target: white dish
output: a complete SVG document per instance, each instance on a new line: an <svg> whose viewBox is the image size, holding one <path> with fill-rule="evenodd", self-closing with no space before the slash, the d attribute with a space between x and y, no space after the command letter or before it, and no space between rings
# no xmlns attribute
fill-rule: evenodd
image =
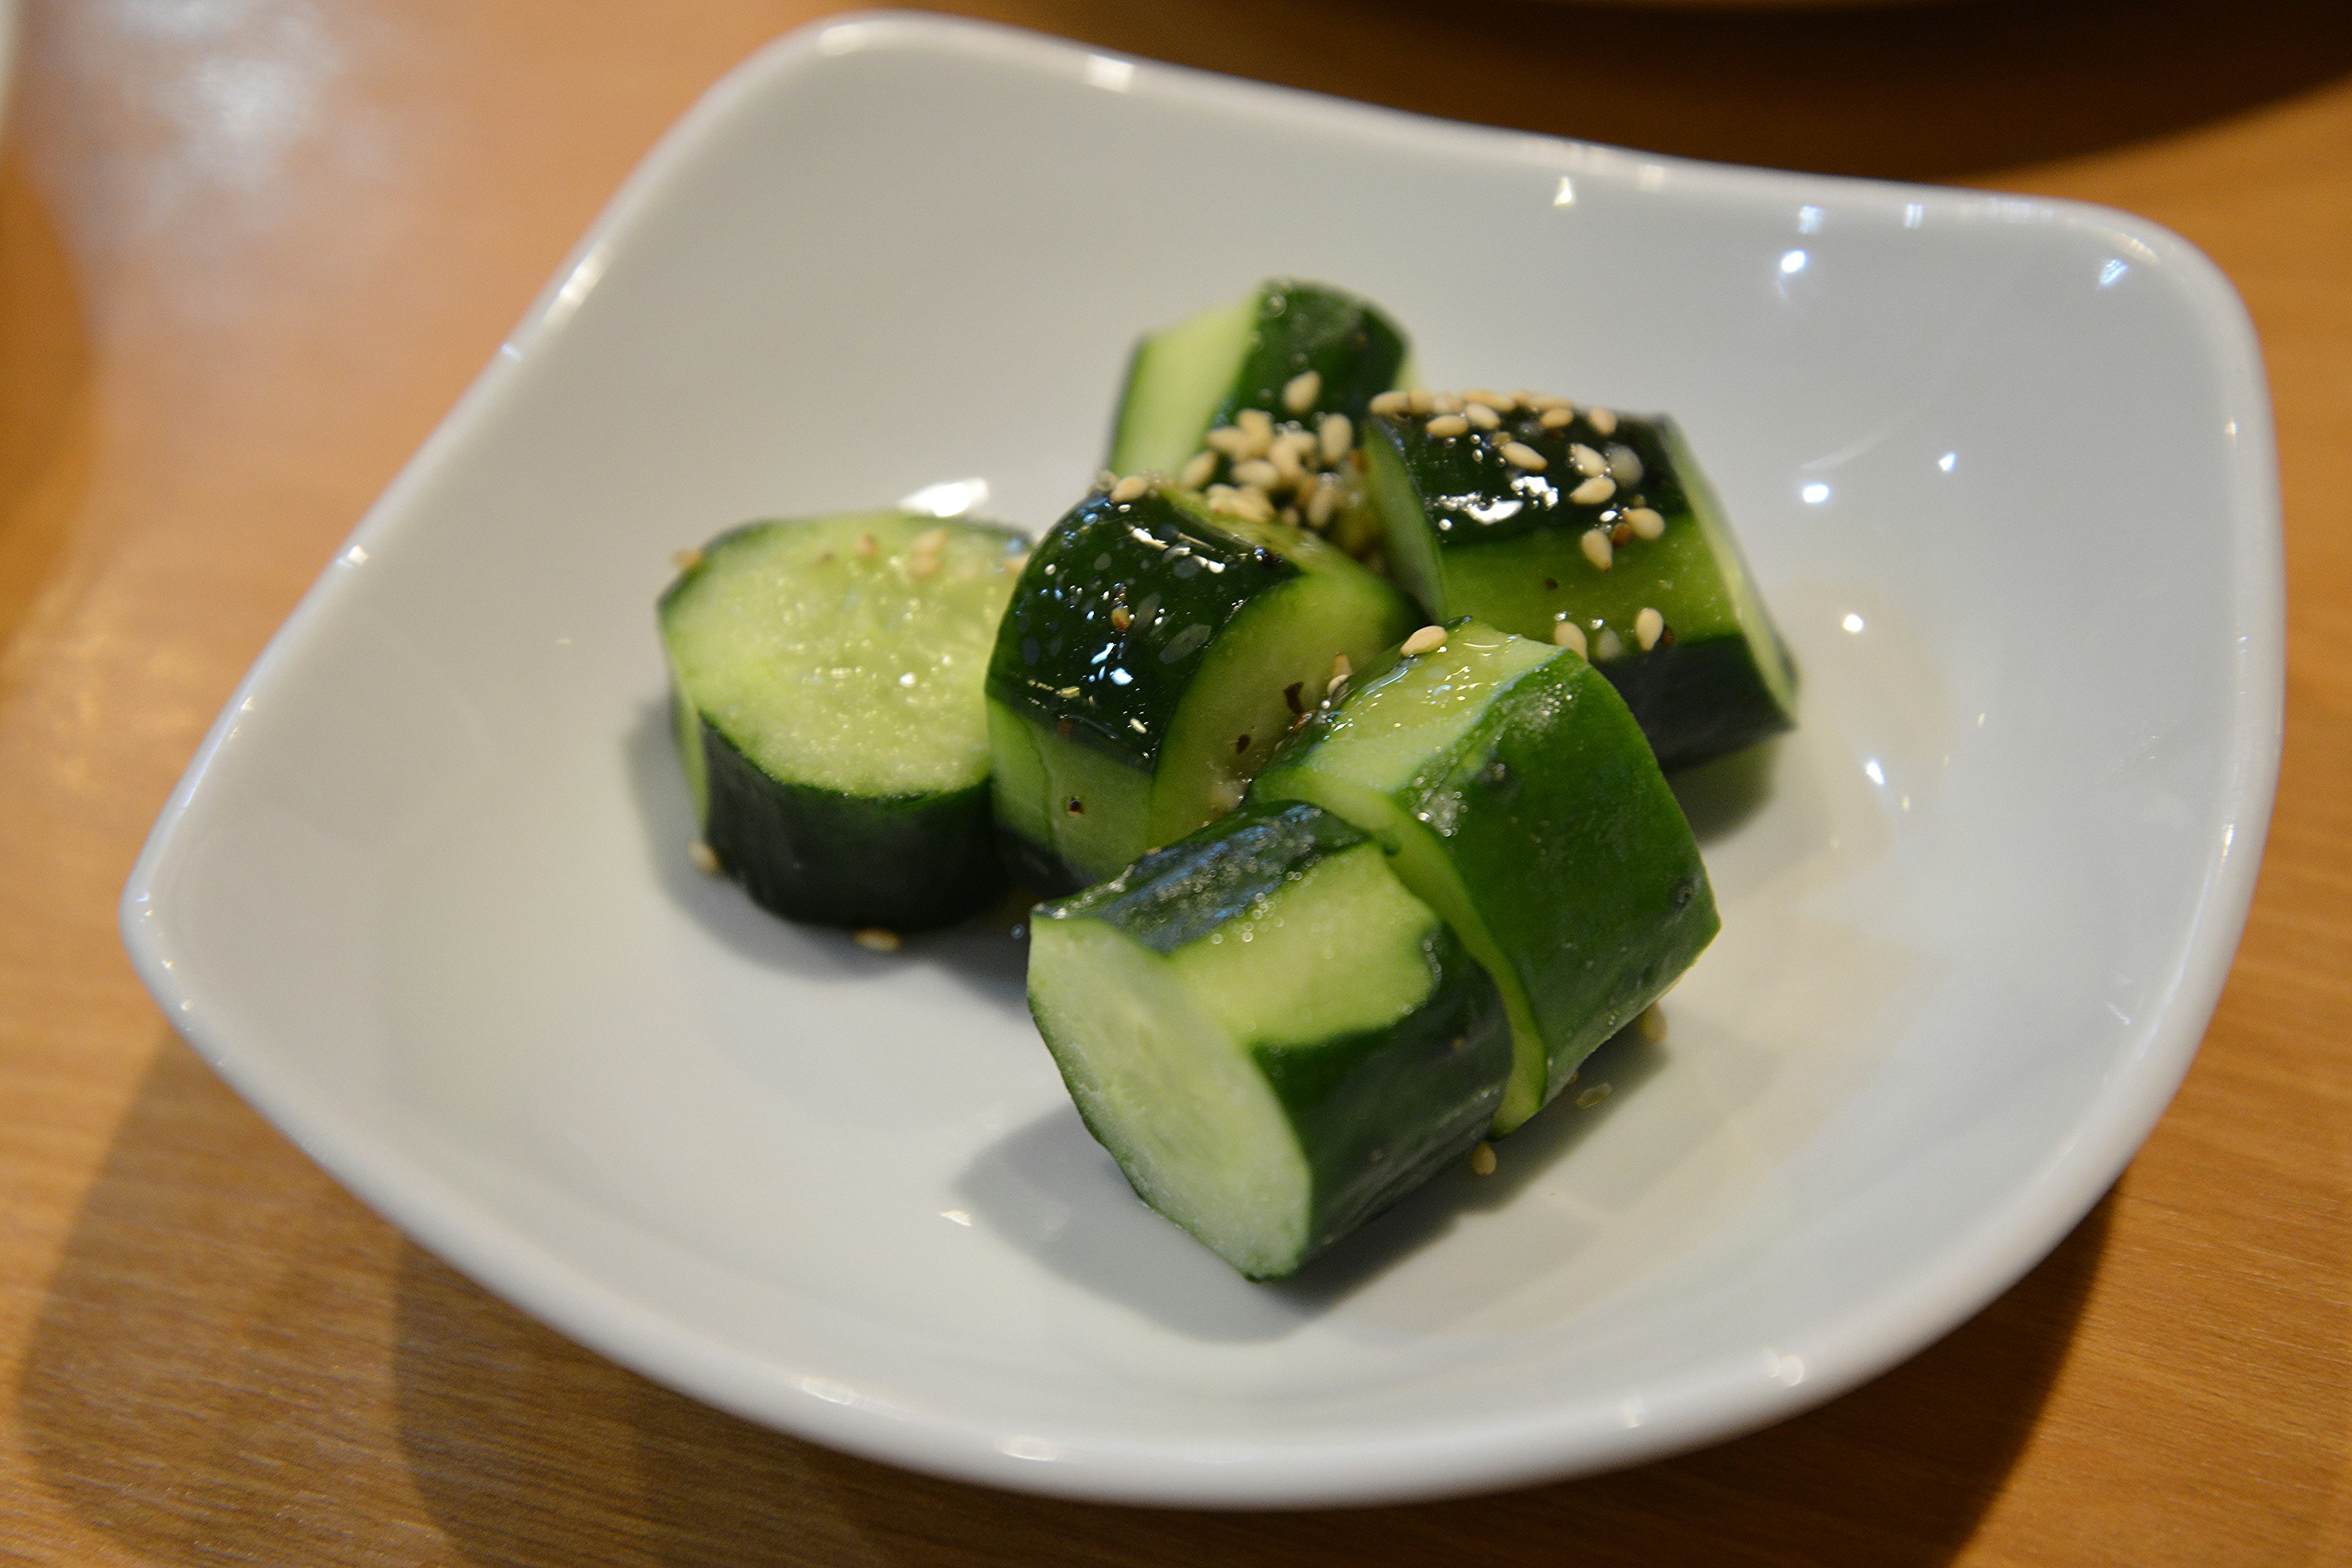
<svg viewBox="0 0 2352 1568"><path fill-rule="evenodd" d="M1409 118L957 22L876 16L786 37L718 86L653 154L256 665L166 809L125 893L125 933L143 980L197 1050L314 1158L423 1244L562 1331L663 1382L766 1424L909 1467L1040 1492L1196 1505L1326 1504L1469 1491L1631 1463L1786 1417L1909 1355L2008 1286L2077 1221L2147 1134L2193 1055L2241 931L2273 784L2282 687L2280 561L2272 440L2255 342L2232 291L2185 243L2136 218L2061 204L1717 167ZM1559 1107L1505 1146L1497 1177L1448 1176L1295 1286L1252 1287L1135 1203L1075 1118L1023 1009L1019 950L1001 935L918 942L895 959L772 921L687 867L689 813L666 741L651 605L671 551L750 515L816 512L978 478L993 512L1043 526L1091 473L1130 337L1280 271L1347 282L1395 310L1433 384L1530 384L1682 417L1726 498L1804 671L1803 718L1746 798L1723 776L1685 786L1723 900L1724 933L1669 1004L1672 1038L1588 1069L1620 1091L1595 1111Z"/></svg>

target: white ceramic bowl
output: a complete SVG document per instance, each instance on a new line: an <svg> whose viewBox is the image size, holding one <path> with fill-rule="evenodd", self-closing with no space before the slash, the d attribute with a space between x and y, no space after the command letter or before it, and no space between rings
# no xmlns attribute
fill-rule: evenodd
<svg viewBox="0 0 2352 1568"><path fill-rule="evenodd" d="M256 665L168 805L125 893L125 933L143 979L192 1044L311 1155L420 1242L560 1330L682 1391L817 1441L924 1469L1041 1492L1188 1504L1309 1504L1457 1493L1625 1464L1785 1417L1912 1353L2008 1286L2086 1212L2150 1129L2194 1053L2241 930L2273 784L2281 693L2281 581L2272 441L2255 342L2231 289L2192 248L2145 222L2074 205L1710 166L1401 116L954 22L878 16L793 34L719 84L655 153ZM1042 527L1081 493L1131 337L1278 271L1344 281L1395 310L1434 384L1527 384L1683 418L1730 507L1804 672L1803 727L1759 760L1684 785L1722 898L1724 934L1669 1003L1671 1039L1596 1063L1619 1091L1596 1110L1560 1107L1505 1145L1497 1177L1447 1176L1293 1286L1250 1286L1137 1204L1076 1121L1023 1009L1020 950L1002 934L922 940L892 959L771 920L687 867L689 812L666 740L651 605L671 551L750 515L819 512L978 479L992 510Z"/></svg>

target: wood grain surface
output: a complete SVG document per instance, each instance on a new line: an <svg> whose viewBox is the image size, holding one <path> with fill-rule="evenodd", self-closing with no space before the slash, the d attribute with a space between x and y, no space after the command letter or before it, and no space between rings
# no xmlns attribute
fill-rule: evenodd
<svg viewBox="0 0 2352 1568"><path fill-rule="evenodd" d="M2169 224L2216 258L2247 297L2269 357L2282 446L2291 610L2284 771L2257 901L2227 993L2180 1097L2113 1193L2047 1262L1973 1322L1879 1382L1778 1429L1687 1458L1594 1480L1444 1505L1299 1516L1180 1514L1043 1502L911 1477L755 1429L662 1391L536 1326L405 1241L332 1184L196 1062L134 983L114 931L114 900L148 825L232 685L362 511L467 384L619 179L695 94L760 43L824 7L738 0L31 0L0 164L0 1556L57 1563L1286 1563L1436 1562L2263 1564L2352 1562L2352 13L2339 4L2083 0L1766 13L1351 0L1007 0L972 11L1124 49L1444 114L1732 160L1974 184L2112 203Z"/></svg>

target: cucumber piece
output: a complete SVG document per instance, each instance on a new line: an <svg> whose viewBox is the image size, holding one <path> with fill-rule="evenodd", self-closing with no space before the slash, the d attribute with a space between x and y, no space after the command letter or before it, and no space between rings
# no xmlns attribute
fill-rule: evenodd
<svg viewBox="0 0 2352 1568"><path fill-rule="evenodd" d="M1286 526L1212 514L1200 498L1175 486L1133 481L1082 502L1039 543L1013 591L987 673L988 721L996 771L995 810L1011 858L1038 891L1062 891L1109 877L1152 847L1171 843L1240 803L1246 782L1324 692L1339 655L1359 665L1396 641L1414 622L1403 595L1318 537Z"/></svg>
<svg viewBox="0 0 2352 1568"><path fill-rule="evenodd" d="M793 919L838 925L919 929L949 923L985 905L1003 886L992 836L982 671L1028 541L1008 527L892 511L751 523L705 545L660 597L656 614L671 671L677 737L704 840L722 868L761 905Z"/></svg>
<svg viewBox="0 0 2352 1568"><path fill-rule="evenodd" d="M1088 1130L1114 1154L1139 1196L1249 1278L1284 1277L1468 1150L1489 1127L1512 1062L1509 1032L1496 984L1439 917L1399 883L1379 845L1331 815L1297 804L1243 809L1073 899L1039 908L1034 920L1028 992L1033 1013Z"/></svg>
<svg viewBox="0 0 2352 1568"><path fill-rule="evenodd" d="M1497 980L1514 1028L1514 1067L1494 1130L1509 1132L1560 1090L1587 1055L1664 992L1713 938L1720 922L1696 842L1638 726L1608 681L1575 655L1466 618L1452 624L1441 647L1387 659L1354 681L1254 783L1252 802L1310 801L1372 834L1392 856L1403 885L1436 910Z"/></svg>
<svg viewBox="0 0 2352 1568"><path fill-rule="evenodd" d="M1174 476L1201 450L1212 427L1232 425L1244 409L1313 423L1318 416L1337 412L1360 424L1372 395L1400 384L1409 351L1402 330L1377 306L1342 289L1297 279L1271 279L1242 300L1207 310L1139 341L1132 355L1115 425L1108 467L1119 474L1155 472ZM1294 405L1284 397L1303 373L1315 372L1314 394Z"/></svg>
<svg viewBox="0 0 2352 1568"><path fill-rule="evenodd" d="M1545 425L1546 406L1567 409L1563 399L1506 400L1496 428L1431 435L1431 413L1375 413L1364 436L1368 492L1391 569L1437 621L1467 615L1532 639L1577 641L1626 700L1665 769L1677 770L1744 747L1793 724L1795 673L1716 497L1673 421L1585 409ZM1544 466L1531 471L1503 456L1511 442L1534 452Z"/></svg>

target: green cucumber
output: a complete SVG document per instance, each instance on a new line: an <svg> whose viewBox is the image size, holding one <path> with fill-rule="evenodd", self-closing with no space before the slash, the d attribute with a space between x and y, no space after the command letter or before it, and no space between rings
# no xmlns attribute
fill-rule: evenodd
<svg viewBox="0 0 2352 1568"><path fill-rule="evenodd" d="M1409 359L1406 339L1394 321L1372 303L1336 288L1291 279L1272 279L1241 300L1203 311L1139 341L1131 358L1116 421L1108 467L1119 475L1155 472L1174 476L1201 450L1212 427L1232 425L1244 409L1312 422L1318 416L1339 413L1360 424L1372 396L1402 383ZM1312 371L1312 384L1298 380Z"/></svg>
<svg viewBox="0 0 2352 1568"><path fill-rule="evenodd" d="M1718 930L1713 894L1694 838L1637 724L1610 684L1575 655L1465 618L1450 626L1442 646L1391 657L1354 680L1252 784L1252 803L1305 800L1339 816L1381 841L1405 886L1437 910L1497 980L1514 1028L1514 1066L1495 1131L1509 1132L1561 1090L1585 1056L1666 991Z"/></svg>
<svg viewBox="0 0 2352 1568"><path fill-rule="evenodd" d="M918 929L949 923L985 905L1003 886L992 837L982 672L1027 540L1010 528L899 512L873 512L754 523L721 535L690 556L658 602L658 623L670 666L677 737L703 838L719 866L762 906L793 919L838 925Z"/></svg>
<svg viewBox="0 0 2352 1568"><path fill-rule="evenodd" d="M1298 805L1244 808L1076 897L1035 911L1029 973L1030 1007L1083 1118L1144 1200L1251 1279L1284 1277L1477 1143L1494 1118L1511 1064L1510 1035L1496 984L1433 911L1401 886L1378 844L1328 813Z"/></svg>
<svg viewBox="0 0 2352 1568"><path fill-rule="evenodd" d="M1387 398L1364 434L1368 491L1391 569L1437 621L1470 615L1518 636L1580 647L1624 697L1665 769L1675 771L1750 744L1793 723L1795 672L1717 500L1674 421L1569 409L1564 400L1505 398L1492 429L1460 428L1462 400L1416 395L1422 413ZM1512 462L1504 451L1513 442L1537 456L1540 468Z"/></svg>
<svg viewBox="0 0 2352 1568"><path fill-rule="evenodd" d="M1154 846L1169 844L1239 804L1247 780L1324 693L1339 657L1359 665L1398 640L1414 623L1411 606L1396 589L1316 536L1279 524L1213 514L1200 497L1172 486L1133 480L1082 502L1036 546L1004 615L987 674L988 724L995 764L995 812L1015 864L1037 891L1062 891L1109 877Z"/></svg>

